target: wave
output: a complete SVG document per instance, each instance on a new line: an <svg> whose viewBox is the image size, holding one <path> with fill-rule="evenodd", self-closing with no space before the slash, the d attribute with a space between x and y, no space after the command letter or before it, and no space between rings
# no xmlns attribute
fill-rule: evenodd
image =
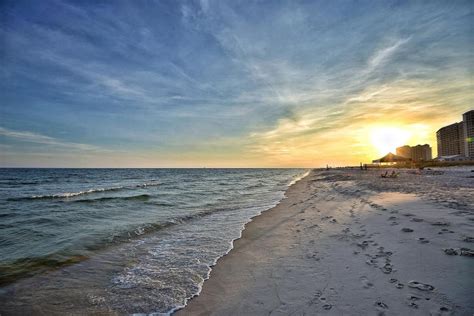
<svg viewBox="0 0 474 316"><path fill-rule="evenodd" d="M73 202L78 203L91 203L104 201L117 200L147 200L152 196L148 194L139 194L141 195L125 196L120 196L104 197L92 199L84 199L76 200Z"/></svg>
<svg viewBox="0 0 474 316"><path fill-rule="evenodd" d="M132 190L136 188L143 188L157 186L161 184L158 182L149 182L130 186L121 186L106 188L98 188L75 192L69 192L61 193L46 195L35 195L27 197L12 198L6 199L9 201L40 200L61 199L65 199L79 196L89 194L118 191L123 190Z"/></svg>
<svg viewBox="0 0 474 316"><path fill-rule="evenodd" d="M0 180L0 184L5 185L15 186L26 185L35 185L40 183L37 181L20 181L16 180L8 181L4 179L5 180Z"/></svg>
<svg viewBox="0 0 474 316"><path fill-rule="evenodd" d="M310 174L311 170L306 171L304 174L298 176L291 180L289 184L288 185L288 186L292 186L294 184L304 178Z"/></svg>
<svg viewBox="0 0 474 316"><path fill-rule="evenodd" d="M161 184L158 182L149 182L147 183L139 184L134 187L139 188L143 188L153 186L157 186Z"/></svg>
<svg viewBox="0 0 474 316"><path fill-rule="evenodd" d="M50 199L68 198L88 194L101 192L116 191L123 189L125 187L114 187L112 188L102 188L86 190L87 191L71 192L62 193L47 195L36 195L28 197L13 198L7 199L10 201L33 200Z"/></svg>

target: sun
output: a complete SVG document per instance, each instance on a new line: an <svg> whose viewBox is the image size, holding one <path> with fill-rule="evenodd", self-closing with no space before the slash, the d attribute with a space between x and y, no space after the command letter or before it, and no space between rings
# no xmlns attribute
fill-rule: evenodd
<svg viewBox="0 0 474 316"><path fill-rule="evenodd" d="M395 153L397 147L405 145L411 135L409 131L396 127L375 127L370 131L371 142L375 149L379 155L384 155L390 152Z"/></svg>

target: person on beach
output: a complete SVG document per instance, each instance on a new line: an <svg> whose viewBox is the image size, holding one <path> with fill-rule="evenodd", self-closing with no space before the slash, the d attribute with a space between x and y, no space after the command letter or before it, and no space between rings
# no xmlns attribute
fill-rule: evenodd
<svg viewBox="0 0 474 316"><path fill-rule="evenodd" d="M398 177L398 173L394 170L393 170L390 175L387 170L384 174L381 174L381 177L384 178L396 178Z"/></svg>

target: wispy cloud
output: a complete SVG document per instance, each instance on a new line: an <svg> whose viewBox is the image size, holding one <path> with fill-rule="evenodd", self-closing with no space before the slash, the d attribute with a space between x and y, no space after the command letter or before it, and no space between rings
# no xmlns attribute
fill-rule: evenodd
<svg viewBox="0 0 474 316"><path fill-rule="evenodd" d="M369 73L378 67L382 66L383 64L387 63L391 56L392 56L405 44L411 39L409 38L404 38L396 40L392 45L382 48L378 50L373 54L369 60L368 65L366 72Z"/></svg>
<svg viewBox="0 0 474 316"><path fill-rule="evenodd" d="M79 143L69 142L64 141L51 137L41 134L35 133L28 131L18 131L0 127L0 136L15 139L20 141L45 145L56 147L59 147L71 150L86 151L92 151L103 150L98 147L91 145Z"/></svg>

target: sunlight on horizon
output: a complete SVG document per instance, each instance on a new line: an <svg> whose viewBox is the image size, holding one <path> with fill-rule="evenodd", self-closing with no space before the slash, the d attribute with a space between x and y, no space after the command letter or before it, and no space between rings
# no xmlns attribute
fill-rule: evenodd
<svg viewBox="0 0 474 316"><path fill-rule="evenodd" d="M375 149L379 155L384 155L390 152L396 154L396 148L401 146L406 145L412 134L407 130L401 128L395 127L375 127L371 129L370 136L372 145Z"/></svg>

